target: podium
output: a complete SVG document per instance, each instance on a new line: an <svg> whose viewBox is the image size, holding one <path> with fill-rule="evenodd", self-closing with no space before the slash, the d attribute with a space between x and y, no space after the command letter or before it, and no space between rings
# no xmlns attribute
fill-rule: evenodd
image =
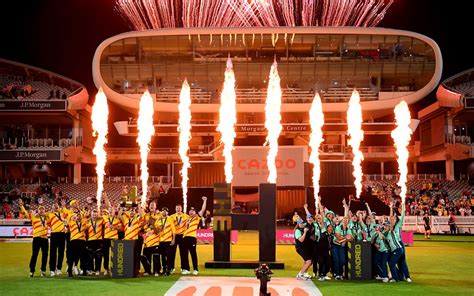
<svg viewBox="0 0 474 296"><path fill-rule="evenodd" d="M140 260L139 262L138 249L138 242L135 240L112 240L111 245L112 250L111 255L111 272L113 278L132 278L138 275Z"/></svg>
<svg viewBox="0 0 474 296"><path fill-rule="evenodd" d="M350 280L372 280L372 247L370 242L362 241L352 241L348 243L348 276Z"/></svg>

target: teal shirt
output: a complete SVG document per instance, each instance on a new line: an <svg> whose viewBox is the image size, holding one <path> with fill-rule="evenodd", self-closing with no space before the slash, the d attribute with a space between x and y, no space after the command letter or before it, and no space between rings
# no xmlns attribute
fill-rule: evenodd
<svg viewBox="0 0 474 296"><path fill-rule="evenodd" d="M373 237L376 236L375 230L374 229L375 223L371 223L370 225L364 224L364 228L363 226L362 230L365 234L367 242L368 241L372 241Z"/></svg>
<svg viewBox="0 0 474 296"><path fill-rule="evenodd" d="M333 225L333 227L335 226L334 222L331 220L329 220L326 216L324 219L324 223L327 229L328 224L329 225Z"/></svg>
<svg viewBox="0 0 474 296"><path fill-rule="evenodd" d="M304 232L303 229L297 228L295 231L294 236L295 240L297 240L302 237Z"/></svg>
<svg viewBox="0 0 474 296"><path fill-rule="evenodd" d="M380 236L375 233L373 239L374 237L374 242L379 245L378 251L381 252L388 252L388 248L386 242Z"/></svg>
<svg viewBox="0 0 474 296"><path fill-rule="evenodd" d="M390 251L393 252L398 249L402 247L399 240L398 239L396 233L396 231L390 231L384 234L384 235L390 247Z"/></svg>
<svg viewBox="0 0 474 296"><path fill-rule="evenodd" d="M326 228L324 223L322 227L318 222L314 222L313 224L314 228L314 232L316 240L317 241L319 241L321 237L322 233L326 232Z"/></svg>
<svg viewBox="0 0 474 296"><path fill-rule="evenodd" d="M358 241L362 241L363 240L362 229L359 222L360 221L354 222L351 220L348 225L351 231L353 236L354 236L354 240Z"/></svg>
<svg viewBox="0 0 474 296"><path fill-rule="evenodd" d="M339 236L344 236L348 235L353 233L352 232L348 224L348 226L344 231L342 223L335 228L335 233L341 235ZM337 240L336 236L334 236L333 243L337 245L339 245L341 244L337 242Z"/></svg>

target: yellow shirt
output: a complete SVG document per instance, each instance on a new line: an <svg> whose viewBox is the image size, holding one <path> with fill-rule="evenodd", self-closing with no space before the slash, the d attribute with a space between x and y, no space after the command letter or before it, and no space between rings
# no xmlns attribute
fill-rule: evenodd
<svg viewBox="0 0 474 296"><path fill-rule="evenodd" d="M183 237L196 237L197 235L197 231L201 218L200 216L196 215L194 216L190 216L186 222L185 223L185 228L184 232Z"/></svg>
<svg viewBox="0 0 474 296"><path fill-rule="evenodd" d="M161 229L161 236L160 240L163 242L171 242L172 240L172 235L176 233L175 229L174 224L170 216L166 216L168 217L162 217L158 220L157 224Z"/></svg>
<svg viewBox="0 0 474 296"><path fill-rule="evenodd" d="M114 217L110 215L105 215L103 216L104 224L104 239L118 239L118 230L114 229L111 228L107 226L110 222L110 225L117 227L121 229L123 228L123 225L121 221L118 217Z"/></svg>
<svg viewBox="0 0 474 296"><path fill-rule="evenodd" d="M137 214L136 214L132 217L127 213L126 212L123 216L124 232L125 230L124 239L127 240L137 240L140 230L141 230L144 219L142 218Z"/></svg>
<svg viewBox="0 0 474 296"><path fill-rule="evenodd" d="M103 237L104 221L102 218L98 218L97 220L93 221L92 219L88 219L87 224L88 241L97 240L102 240Z"/></svg>
<svg viewBox="0 0 474 296"><path fill-rule="evenodd" d="M70 233L70 240L86 240L87 223L86 219L82 218L78 221L74 221L71 216L71 218L68 222L68 226Z"/></svg>
<svg viewBox="0 0 474 296"><path fill-rule="evenodd" d="M176 213L168 217L173 221L176 235L178 235L183 234L186 226L185 223L188 219L189 217L188 215L183 213L179 214Z"/></svg>
<svg viewBox="0 0 474 296"><path fill-rule="evenodd" d="M161 216L161 212L159 211L154 212L156 213L149 212L145 214L145 222L149 222L147 221L151 218L155 219L156 222Z"/></svg>
<svg viewBox="0 0 474 296"><path fill-rule="evenodd" d="M151 227L147 227L145 228L144 243L145 247L152 247L157 246L160 242L160 233L156 231Z"/></svg>
<svg viewBox="0 0 474 296"><path fill-rule="evenodd" d="M67 230L67 214L64 209L61 209L57 212L53 212L49 213L48 226L49 224L52 233L57 233L66 232Z"/></svg>
<svg viewBox="0 0 474 296"><path fill-rule="evenodd" d="M42 215L37 215L31 212L31 213L26 210L23 206L21 206L21 210L25 215L25 217L31 221L33 229L33 237L49 238L48 237L48 224L47 226L48 218L48 214Z"/></svg>

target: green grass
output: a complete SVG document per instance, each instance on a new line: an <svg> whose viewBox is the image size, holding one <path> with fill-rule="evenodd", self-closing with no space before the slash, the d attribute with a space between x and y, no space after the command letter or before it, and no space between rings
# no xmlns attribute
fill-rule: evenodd
<svg viewBox="0 0 474 296"><path fill-rule="evenodd" d="M416 236L414 246L407 248L408 262L412 278L414 282L410 284L406 283L385 284L373 281L367 282L354 282L346 281L315 283L324 295L382 295L413 295L417 296L426 295L474 295L474 237L458 236L454 237L446 236L435 236L430 240L424 240L421 236ZM179 277L178 275L156 278L152 277L120 280L90 277L86 278L77 277L72 279L63 276L59 278L28 278L28 265L31 249L30 243L9 243L1 242L0 247L0 295L53 295L66 292L70 295L163 295ZM232 252L233 259L258 259L258 247L256 243L256 234L252 232L239 233L239 244L232 246ZM275 270L275 276L294 277L301 264L300 258L296 254L293 246L277 246L277 260L284 261L286 266L285 270ZM199 274L207 276L253 276L253 270L205 269L201 265ZM200 264L212 259L212 245L200 245L198 248Z"/></svg>

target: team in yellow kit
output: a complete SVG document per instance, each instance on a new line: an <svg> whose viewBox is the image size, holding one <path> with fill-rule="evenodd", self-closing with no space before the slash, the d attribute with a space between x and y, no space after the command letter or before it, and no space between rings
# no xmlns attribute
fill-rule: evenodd
<svg viewBox="0 0 474 296"><path fill-rule="evenodd" d="M181 206L177 205L175 214L169 216L167 207L158 212L156 201L150 201L147 210L139 206L128 208L112 205L105 197L105 206L100 211L94 207L88 211L81 209L77 200L73 200L68 203L55 201L50 212L47 212L44 206L39 206L36 211L27 211L20 200L20 208L27 219L31 220L33 229L32 255L30 261L30 277L34 276L37 258L41 249L42 254L41 267L41 276L45 276L49 248L48 233L51 241L50 260L49 259L50 276L57 276L62 274L61 270L66 246L67 273L70 277L77 275L100 275L103 260L104 275L109 275L111 241L120 239L137 241L137 256L140 255L136 268L138 270L140 261L145 271L143 275L170 275L174 270L174 262L177 246L180 250L181 268L181 274L190 274L189 260L188 256L191 255L194 275L198 275L198 268L196 248L196 233L206 207L207 198L203 196L203 204L199 213L191 206L189 214L184 213Z"/></svg>

